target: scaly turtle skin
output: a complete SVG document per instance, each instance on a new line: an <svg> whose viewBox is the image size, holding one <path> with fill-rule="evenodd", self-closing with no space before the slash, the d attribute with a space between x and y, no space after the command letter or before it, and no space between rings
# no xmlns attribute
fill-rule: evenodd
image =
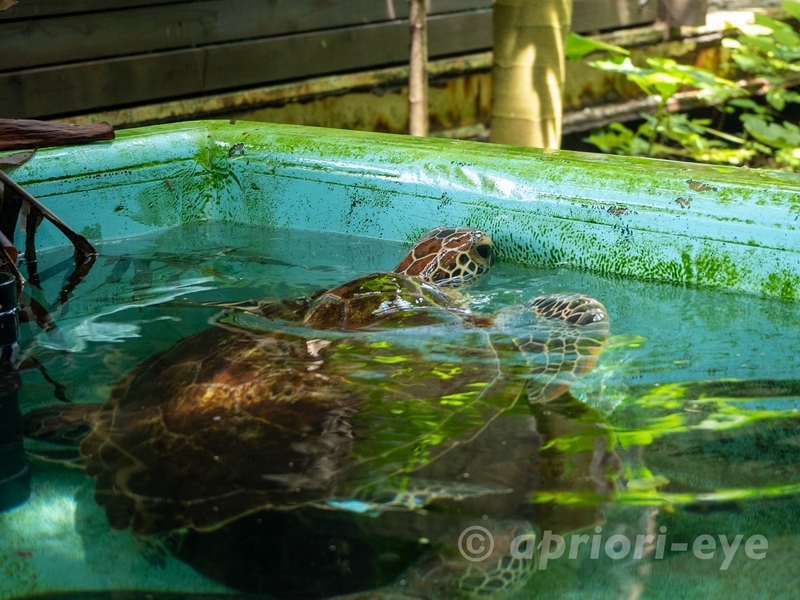
<svg viewBox="0 0 800 600"><path fill-rule="evenodd" d="M316 292L309 298L292 299L279 302L267 301L217 305L274 319L298 321L315 328L353 330L368 327L407 326L420 324L445 317L444 313L428 310L436 305L450 312L458 308L453 294L444 290L473 282L489 271L494 259L493 242L487 233L471 228L438 227L424 234L395 268L390 273L374 273L357 278L335 288ZM427 310L414 311L416 306Z"/></svg>
<svg viewBox="0 0 800 600"><path fill-rule="evenodd" d="M411 251L393 271L413 278L442 286L462 284L479 277L487 272L493 261L493 246L490 237L484 232L470 228L437 227L423 235L415 244Z"/></svg>
<svg viewBox="0 0 800 600"><path fill-rule="evenodd" d="M454 548L463 525L490 514L484 525L508 533L533 531L526 496L540 480L609 492L604 470L610 460L603 431L590 424L590 450L552 459L539 450L538 424L526 414L563 393L572 382L593 367L608 335L608 317L599 301L580 295L548 295L482 319L472 316L435 286L413 278L409 273L428 273L454 284L466 279L462 251L447 246L453 231L440 228L420 241L437 240L449 262L416 246L401 264L405 273L380 273L362 277L284 312L292 326L285 331L254 328L234 318L186 338L143 362L116 386L103 406L71 405L40 409L26 415L28 436L56 439L70 424L82 423L89 431L79 446L89 474L97 478L96 500L105 510L112 526L145 535L181 530L210 532L262 511L332 511L377 515L368 527L404 536L428 509L462 513L453 518L421 522L438 550L406 573L404 587L390 586L374 592L377 597L418 597L436 588L443 598L519 590L531 575L532 561L510 557L510 540L498 542L497 556L483 563L466 562ZM487 268L491 261L491 241L486 256L474 251ZM487 245L484 233L465 252ZM437 264L435 269L422 265L423 254ZM427 340L424 349L413 343L422 336ZM461 265L460 275L445 265Z"/></svg>

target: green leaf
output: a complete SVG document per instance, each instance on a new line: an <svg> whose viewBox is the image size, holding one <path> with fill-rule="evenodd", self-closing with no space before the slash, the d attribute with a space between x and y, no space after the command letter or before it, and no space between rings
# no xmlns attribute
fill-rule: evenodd
<svg viewBox="0 0 800 600"><path fill-rule="evenodd" d="M739 39L748 46L766 55L779 53L780 49L772 38L764 36L742 35Z"/></svg>
<svg viewBox="0 0 800 600"><path fill-rule="evenodd" d="M759 56L748 53L735 53L731 58L743 71L750 72L758 72L759 69L764 68L769 68L768 62Z"/></svg>
<svg viewBox="0 0 800 600"><path fill-rule="evenodd" d="M793 32L791 26L784 22L773 19L760 13L754 13L754 22L758 25L771 29L773 32L784 31Z"/></svg>
<svg viewBox="0 0 800 600"><path fill-rule="evenodd" d="M739 41L733 38L724 38L721 40L721 44L724 48L735 49L739 49L743 46Z"/></svg>
<svg viewBox="0 0 800 600"><path fill-rule="evenodd" d="M625 75L645 75L653 73L653 70L636 67L627 56L623 59L617 58L616 59L601 61L594 61L589 64L593 67L597 68L601 70L619 73Z"/></svg>
<svg viewBox="0 0 800 600"><path fill-rule="evenodd" d="M765 107L760 105L754 101L750 99L732 99L728 101L728 105L748 110L758 114L763 114L769 110Z"/></svg>
<svg viewBox="0 0 800 600"><path fill-rule="evenodd" d="M761 26L766 27L772 31L772 37L780 44L790 49L796 49L800 44L800 37L789 24L780 21L774 20L764 15L756 13L754 17L755 23Z"/></svg>
<svg viewBox="0 0 800 600"><path fill-rule="evenodd" d="M692 158L700 162L728 164L735 165L741 165L752 158L756 155L756 151L752 149L746 148L733 149L727 148L709 148L691 154Z"/></svg>
<svg viewBox="0 0 800 600"><path fill-rule="evenodd" d="M594 145L603 152L608 153L612 153L629 154L631 142L635 133L620 123L613 123L607 128L593 131L589 137L583 140Z"/></svg>
<svg viewBox="0 0 800 600"><path fill-rule="evenodd" d="M746 129L756 140L775 148L788 148L800 146L800 127L787 122L782 124L774 123L769 123L763 116L746 114L740 117Z"/></svg>
<svg viewBox="0 0 800 600"><path fill-rule="evenodd" d="M673 76L659 72L654 72L649 74L640 76L636 75L628 75L628 79L636 84L649 95L658 94L664 100L668 99L676 93L682 85L681 81Z"/></svg>
<svg viewBox="0 0 800 600"><path fill-rule="evenodd" d="M788 103L800 103L800 93L795 92L790 90L783 89L783 94L784 100Z"/></svg>
<svg viewBox="0 0 800 600"><path fill-rule="evenodd" d="M784 148L777 151L775 155L776 163L787 166L795 170L800 169L800 148L794 147L796 148Z"/></svg>
<svg viewBox="0 0 800 600"><path fill-rule="evenodd" d="M573 33L569 33L566 40L565 55L568 60L576 61L595 51L605 51L624 55L628 55L629 51L619 46L609 44Z"/></svg>
<svg viewBox="0 0 800 600"><path fill-rule="evenodd" d="M767 92L765 97L768 103L779 112L783 110L785 106L785 100L781 94L782 88L770 88Z"/></svg>
<svg viewBox="0 0 800 600"><path fill-rule="evenodd" d="M800 2L787 0L781 3L781 7L784 11L788 12L791 16L800 21Z"/></svg>
<svg viewBox="0 0 800 600"><path fill-rule="evenodd" d="M721 87L736 86L735 82L717 76L709 70L689 65L678 64L674 59L662 58L647 58L648 65L657 70L668 74L680 80L685 84L697 87L708 86L723 86Z"/></svg>
<svg viewBox="0 0 800 600"><path fill-rule="evenodd" d="M773 34L777 42L789 48L795 48L800 45L800 36L789 28L788 30L775 30Z"/></svg>
<svg viewBox="0 0 800 600"><path fill-rule="evenodd" d="M663 82L658 82L665 77L652 69L646 69L634 66L629 57L622 59L617 58L609 61L596 61L588 63L593 67L606 71L618 73L626 76L628 80L637 85L648 95L659 94L664 98L670 96L675 91L669 92L668 89L665 97L665 90L659 90L657 86L660 83L663 87Z"/></svg>

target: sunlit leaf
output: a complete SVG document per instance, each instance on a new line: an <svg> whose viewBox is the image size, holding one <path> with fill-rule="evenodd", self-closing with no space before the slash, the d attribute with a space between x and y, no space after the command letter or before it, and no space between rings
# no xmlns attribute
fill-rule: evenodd
<svg viewBox="0 0 800 600"><path fill-rule="evenodd" d="M781 8L788 13L793 17L798 20L800 20L800 2L792 0L787 0L781 3Z"/></svg>
<svg viewBox="0 0 800 600"><path fill-rule="evenodd" d="M755 13L754 18L755 23L768 28L772 30L772 34L776 41L781 44L790 48L800 46L800 36L786 23L774 20L760 13Z"/></svg>
<svg viewBox="0 0 800 600"><path fill-rule="evenodd" d="M634 66L629 57L625 57L623 60L617 59L591 62L590 65L601 70L620 73L626 75L645 75L654 72L650 69L645 69Z"/></svg>
<svg viewBox="0 0 800 600"><path fill-rule="evenodd" d="M739 39L749 46L761 52L766 55L773 54L779 51L779 49L775 41L768 37L762 36L743 35Z"/></svg>
<svg viewBox="0 0 800 600"><path fill-rule="evenodd" d="M604 51L626 55L630 54L627 50L621 47L605 43L601 41L579 35L571 32L567 37L565 48L565 55L568 60L579 60L591 53L597 51Z"/></svg>
<svg viewBox="0 0 800 600"><path fill-rule="evenodd" d="M732 49L740 49L742 46L738 40L734 38L722 38L721 43L722 47Z"/></svg>
<svg viewBox="0 0 800 600"><path fill-rule="evenodd" d="M732 56L732 60L744 71L753 71L763 67L767 67L768 63L760 57L752 54L747 54L737 53Z"/></svg>
<svg viewBox="0 0 800 600"><path fill-rule="evenodd" d="M777 151L775 155L776 161L780 164L790 167L795 170L800 169L800 148L784 148Z"/></svg>
<svg viewBox="0 0 800 600"><path fill-rule="evenodd" d="M753 148L709 148L691 154L691 158L701 162L724 164L729 164L738 166L743 164L754 157L758 153Z"/></svg>
<svg viewBox="0 0 800 600"><path fill-rule="evenodd" d="M647 61L650 66L654 68L662 71L682 80L685 84L699 87L704 85L735 86L735 82L719 77L710 71L702 68L689 65L684 65L677 63L674 59L660 58L649 58Z"/></svg>
<svg viewBox="0 0 800 600"><path fill-rule="evenodd" d="M790 25L784 22L773 19L761 13L754 13L754 21L756 24L769 29L774 33L780 31L793 31Z"/></svg>

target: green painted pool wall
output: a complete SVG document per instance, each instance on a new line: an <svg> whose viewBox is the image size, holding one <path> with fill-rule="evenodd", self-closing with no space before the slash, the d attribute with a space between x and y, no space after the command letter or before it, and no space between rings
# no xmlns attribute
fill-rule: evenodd
<svg viewBox="0 0 800 600"><path fill-rule="evenodd" d="M195 220L212 219L407 240L438 224L465 224L484 228L495 238L501 260L540 265L563 265L639 278L703 284L774 297L797 298L800 293L800 175L658 160L512 147L455 140L434 139L262 123L203 121L120 131L115 141L74 147L43 150L11 174L71 225L94 240L134 235ZM57 232L43 230L38 240L40 247L63 243Z"/></svg>

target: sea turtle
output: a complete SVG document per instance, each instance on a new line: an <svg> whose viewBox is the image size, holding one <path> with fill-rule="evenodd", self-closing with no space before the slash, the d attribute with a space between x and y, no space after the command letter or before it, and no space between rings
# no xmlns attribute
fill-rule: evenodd
<svg viewBox="0 0 800 600"><path fill-rule="evenodd" d="M436 227L421 236L392 272L367 274L332 289L319 290L308 297L278 301L270 300L207 304L255 314L268 318L302 322L307 325L324 329L354 330L364 328L382 328L399 325L406 326L438 321L450 315L465 318L469 314L458 309L458 298L452 289L475 281L489 271L494 259L493 243L491 237L481 230L465 227ZM433 307L444 309L437 312Z"/></svg>
<svg viewBox="0 0 800 600"><path fill-rule="evenodd" d="M581 405L564 401L563 391L594 364L608 336L608 317L601 303L591 297L569 294L542 296L492 315L474 316L434 285L415 278L430 273L437 284L469 278L443 266L442 255L419 250L432 242L452 254L446 241L472 231L440 228L424 236L394 272L362 277L306 301L271 303L221 320L144 361L115 386L104 405L65 404L34 410L25 417L28 437L58 441L82 427L80 453L90 475L97 479L95 497L115 529L129 528L139 534L214 532L259 515L304 514L315 524L325 515L351 519L372 534L429 539L432 550L396 583L372 592L376 597L476 596L517 590L531 577L532 558L513 555L512 540L547 519L542 511L534 515L526 494L540 486L610 492L606 471L613 463L605 432ZM471 523L495 531L494 555L479 563L457 551L459 533ZM491 263L491 240L472 233L473 242L455 253L455 264L465 265L460 256L473 252L484 261L468 272L474 276ZM540 446L566 434L587 440L572 454ZM559 515L551 520L568 528L587 520Z"/></svg>

